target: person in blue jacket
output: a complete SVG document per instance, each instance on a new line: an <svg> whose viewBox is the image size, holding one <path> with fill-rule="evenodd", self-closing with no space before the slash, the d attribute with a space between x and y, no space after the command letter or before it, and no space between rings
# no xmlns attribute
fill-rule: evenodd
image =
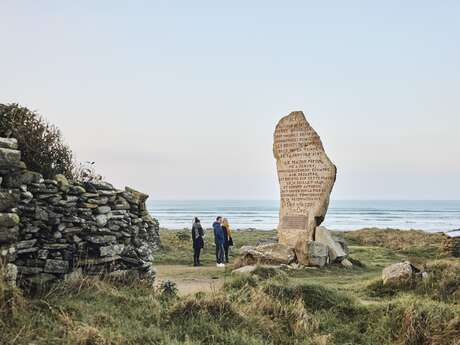
<svg viewBox="0 0 460 345"><path fill-rule="evenodd" d="M224 232L222 228L222 217L218 216L213 224L214 236L216 248L216 259L217 267L225 267L224 260L224 242L225 244Z"/></svg>

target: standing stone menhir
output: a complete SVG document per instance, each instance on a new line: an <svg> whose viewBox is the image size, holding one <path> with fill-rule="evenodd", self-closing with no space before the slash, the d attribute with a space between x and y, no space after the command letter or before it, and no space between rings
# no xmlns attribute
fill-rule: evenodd
<svg viewBox="0 0 460 345"><path fill-rule="evenodd" d="M293 248L306 242L315 240L315 230L324 220L329 204L329 197L336 179L336 168L325 152L319 136L310 125L301 111L292 112L280 120L275 130L273 151L276 158L281 197L280 206L280 220L278 228L278 234L279 242Z"/></svg>

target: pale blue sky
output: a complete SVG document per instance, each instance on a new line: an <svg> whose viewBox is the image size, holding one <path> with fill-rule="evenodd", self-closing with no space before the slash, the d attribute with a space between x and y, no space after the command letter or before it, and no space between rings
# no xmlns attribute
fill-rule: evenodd
<svg viewBox="0 0 460 345"><path fill-rule="evenodd" d="M100 173L119 186L129 184L150 193L153 199L173 198L278 198L278 186L271 147L273 130L279 118L293 110L303 110L322 138L328 154L338 167L338 178L333 194L335 199L460 199L460 1L234 1L228 2L204 1L0 1L0 102L18 102L39 112L59 126L80 160L95 160Z"/></svg>

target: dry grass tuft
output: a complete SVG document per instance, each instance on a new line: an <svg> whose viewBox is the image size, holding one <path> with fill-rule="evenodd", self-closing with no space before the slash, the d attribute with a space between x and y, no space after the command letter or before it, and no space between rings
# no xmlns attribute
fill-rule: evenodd
<svg viewBox="0 0 460 345"><path fill-rule="evenodd" d="M460 341L460 317L456 316L454 311L446 305L442 305L431 303L421 303L417 300L412 300L404 309L401 314L396 317L400 323L400 329L396 344L401 345L459 345Z"/></svg>
<svg viewBox="0 0 460 345"><path fill-rule="evenodd" d="M100 330L93 326L87 324L74 321L68 313L62 312L58 314L58 320L63 324L67 345L111 345L122 344L121 339L111 339L104 337Z"/></svg>
<svg viewBox="0 0 460 345"><path fill-rule="evenodd" d="M198 299L194 297L190 297L184 300L179 301L170 309L169 316L170 320L174 322L180 322L180 320L203 316L208 317L214 320L219 320L223 321L225 320L239 323L241 322L241 318L231 302L223 295L219 294L213 294L202 299Z"/></svg>
<svg viewBox="0 0 460 345"><path fill-rule="evenodd" d="M272 297L265 293L261 288L252 290L249 304L244 301L237 302L239 312L249 318L258 316L260 325L267 328L273 336L281 336L286 333L296 337L304 335L310 335L318 330L319 325L307 311L301 298L295 298L289 302L283 302Z"/></svg>
<svg viewBox="0 0 460 345"><path fill-rule="evenodd" d="M7 281L6 274L6 270L4 266L0 264L0 320L8 320L9 318L13 318L25 308L27 304L26 300L23 296L21 290L16 287L10 285Z"/></svg>
<svg viewBox="0 0 460 345"><path fill-rule="evenodd" d="M398 250L409 249L415 247L421 247L428 248L434 246L440 249L441 248L444 235L437 233L428 233L423 231L413 230L408 231L404 230L386 229L380 229L370 228L355 231L343 232L340 233L350 244L368 246L378 246Z"/></svg>

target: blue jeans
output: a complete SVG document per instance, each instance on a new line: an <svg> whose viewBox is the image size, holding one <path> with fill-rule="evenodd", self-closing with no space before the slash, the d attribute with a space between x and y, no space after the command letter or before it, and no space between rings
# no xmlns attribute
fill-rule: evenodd
<svg viewBox="0 0 460 345"><path fill-rule="evenodd" d="M224 246L221 244L217 244L216 242L216 263L220 264L225 262Z"/></svg>

